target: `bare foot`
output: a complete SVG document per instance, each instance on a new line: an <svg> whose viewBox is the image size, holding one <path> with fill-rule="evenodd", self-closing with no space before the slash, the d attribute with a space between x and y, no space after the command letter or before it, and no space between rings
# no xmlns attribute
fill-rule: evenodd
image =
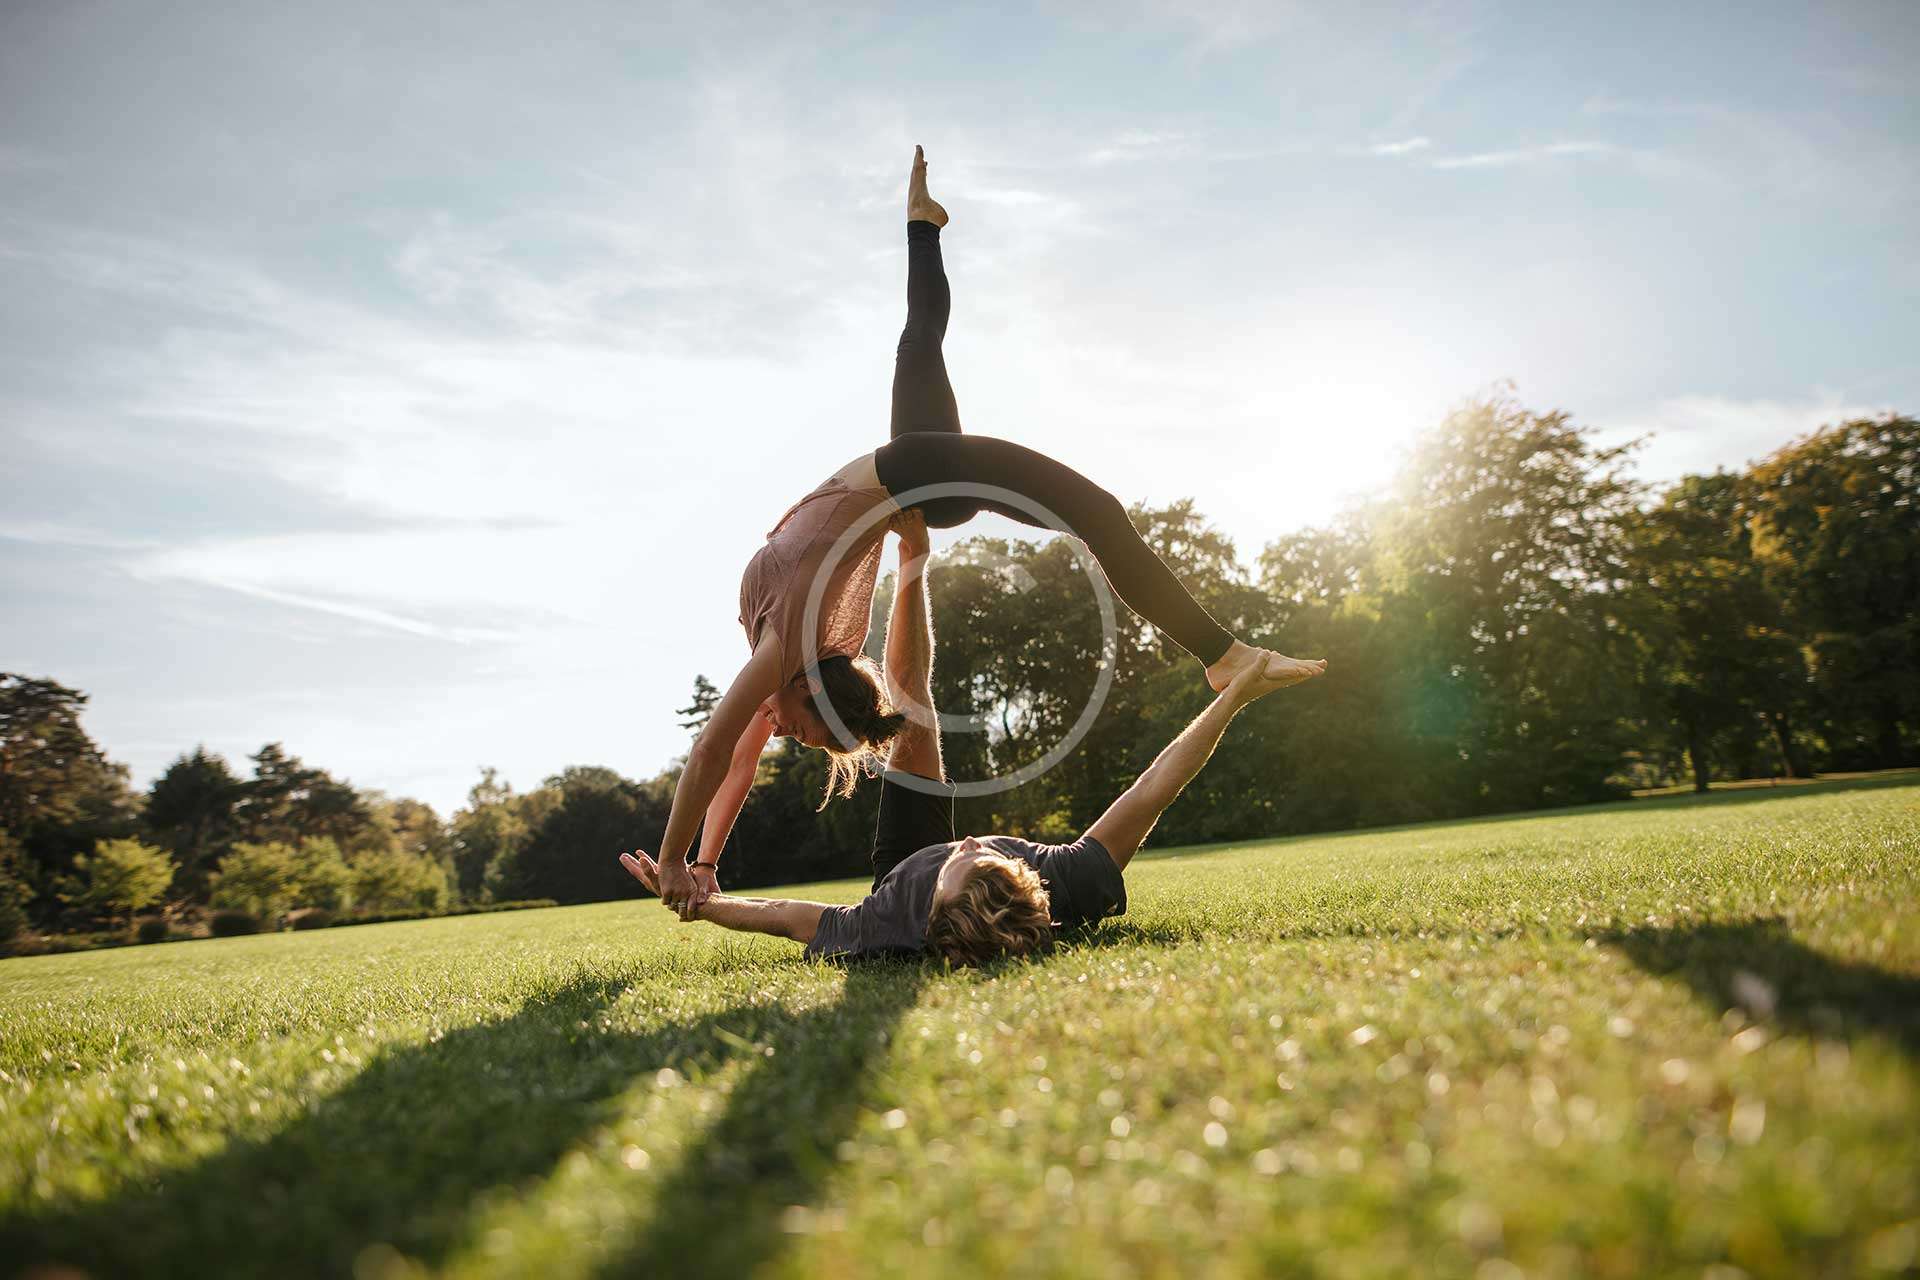
<svg viewBox="0 0 1920 1280"><path fill-rule="evenodd" d="M1265 654L1264 661L1244 666L1224 692L1224 697L1237 706L1245 706L1272 692L1298 684L1324 673L1327 665L1324 660L1304 661L1265 651L1257 651Z"/></svg>
<svg viewBox="0 0 1920 1280"><path fill-rule="evenodd" d="M1323 673L1326 668L1326 660L1301 660L1251 646L1235 639L1227 654L1206 668L1206 679L1215 692L1223 692L1242 671L1257 665L1263 667L1262 681L1278 681L1273 688L1298 683Z"/></svg>
<svg viewBox="0 0 1920 1280"><path fill-rule="evenodd" d="M1268 651L1262 681L1278 689L1301 683L1325 673L1328 665L1326 659L1312 660L1302 660Z"/></svg>
<svg viewBox="0 0 1920 1280"><path fill-rule="evenodd" d="M927 166L922 148L916 144L914 161L910 173L907 207L907 220L929 222L942 227L950 220L945 208L928 195L926 180Z"/></svg>
<svg viewBox="0 0 1920 1280"><path fill-rule="evenodd" d="M1261 660L1266 652L1234 639L1228 652L1220 659L1206 667L1206 680L1214 692L1223 692L1241 671Z"/></svg>

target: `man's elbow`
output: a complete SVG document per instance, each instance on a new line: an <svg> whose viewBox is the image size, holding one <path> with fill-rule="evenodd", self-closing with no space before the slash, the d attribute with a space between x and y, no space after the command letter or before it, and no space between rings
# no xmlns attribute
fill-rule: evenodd
<svg viewBox="0 0 1920 1280"><path fill-rule="evenodd" d="M822 911L816 904L798 905L783 912L782 929L783 936L802 945L811 944L817 932Z"/></svg>

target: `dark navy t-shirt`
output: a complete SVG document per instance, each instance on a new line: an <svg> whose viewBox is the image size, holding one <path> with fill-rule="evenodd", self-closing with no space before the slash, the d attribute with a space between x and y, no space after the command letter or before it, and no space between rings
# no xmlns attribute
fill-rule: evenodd
<svg viewBox="0 0 1920 1280"><path fill-rule="evenodd" d="M939 871L960 842L935 844L908 856L892 869L869 896L856 905L826 908L806 952L811 956L860 955L924 950L928 920ZM978 839L994 853L1024 861L1035 869L1048 891L1051 918L1057 928L1067 928L1125 912L1126 894L1123 876L1103 844L1086 836L1068 845L1045 845L1007 836L986 836Z"/></svg>

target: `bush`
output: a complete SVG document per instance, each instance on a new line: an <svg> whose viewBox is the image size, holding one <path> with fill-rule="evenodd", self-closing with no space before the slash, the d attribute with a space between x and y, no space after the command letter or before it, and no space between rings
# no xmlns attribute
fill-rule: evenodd
<svg viewBox="0 0 1920 1280"><path fill-rule="evenodd" d="M211 916L209 926L214 937L231 937L258 933L261 927L260 920L255 916L244 911L230 909L217 911Z"/></svg>
<svg viewBox="0 0 1920 1280"><path fill-rule="evenodd" d="M325 837L309 837L302 840L297 853L292 856L291 903L297 907L317 908L329 912L337 912L354 906L354 875L335 840Z"/></svg>
<svg viewBox="0 0 1920 1280"><path fill-rule="evenodd" d="M152 944L166 941L170 936L170 928L168 923L163 917L149 917L139 921L136 927L135 934L137 941L143 944Z"/></svg>
<svg viewBox="0 0 1920 1280"><path fill-rule="evenodd" d="M291 926L294 930L299 931L326 928L337 922L332 912L322 909L312 909L295 913L290 920Z"/></svg>
<svg viewBox="0 0 1920 1280"><path fill-rule="evenodd" d="M259 843L241 842L221 861L210 882L210 904L214 907L248 915L264 921L277 921L292 903L298 878L295 851L288 845L277 842Z"/></svg>
<svg viewBox="0 0 1920 1280"><path fill-rule="evenodd" d="M351 864L353 876L353 900L368 912L385 915L408 913L419 915L436 915L445 908L449 897L448 882L444 868L429 858L395 849L369 851L358 855Z"/></svg>
<svg viewBox="0 0 1920 1280"><path fill-rule="evenodd" d="M80 854L74 860L74 875L62 877L57 890L61 900L82 911L98 915L121 916L137 912L160 901L172 881L175 869L171 856L163 850L132 839L97 840L92 855Z"/></svg>
<svg viewBox="0 0 1920 1280"><path fill-rule="evenodd" d="M560 905L553 899L531 899L525 900L469 905L437 912L415 909L380 912L360 913L335 919L332 923L339 926L393 922L429 918L443 918L517 910L550 908Z"/></svg>

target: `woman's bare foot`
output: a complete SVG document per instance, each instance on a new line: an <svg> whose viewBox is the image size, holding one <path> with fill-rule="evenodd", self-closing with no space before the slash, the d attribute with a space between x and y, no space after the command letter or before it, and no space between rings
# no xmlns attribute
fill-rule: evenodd
<svg viewBox="0 0 1920 1280"><path fill-rule="evenodd" d="M1273 688L1282 688L1297 684L1326 673L1328 663L1325 659L1313 660L1302 660L1268 651L1262 680Z"/></svg>
<svg viewBox="0 0 1920 1280"><path fill-rule="evenodd" d="M926 179L927 166L922 148L916 144L914 161L910 173L907 207L907 220L929 222L942 227L950 220L945 209L928 194Z"/></svg>
<svg viewBox="0 0 1920 1280"><path fill-rule="evenodd" d="M1264 664L1263 680L1285 680L1286 684L1298 683L1325 672L1326 660L1301 660L1251 646L1235 639L1227 654L1206 668L1206 680L1216 692L1223 692L1241 671L1255 664Z"/></svg>

